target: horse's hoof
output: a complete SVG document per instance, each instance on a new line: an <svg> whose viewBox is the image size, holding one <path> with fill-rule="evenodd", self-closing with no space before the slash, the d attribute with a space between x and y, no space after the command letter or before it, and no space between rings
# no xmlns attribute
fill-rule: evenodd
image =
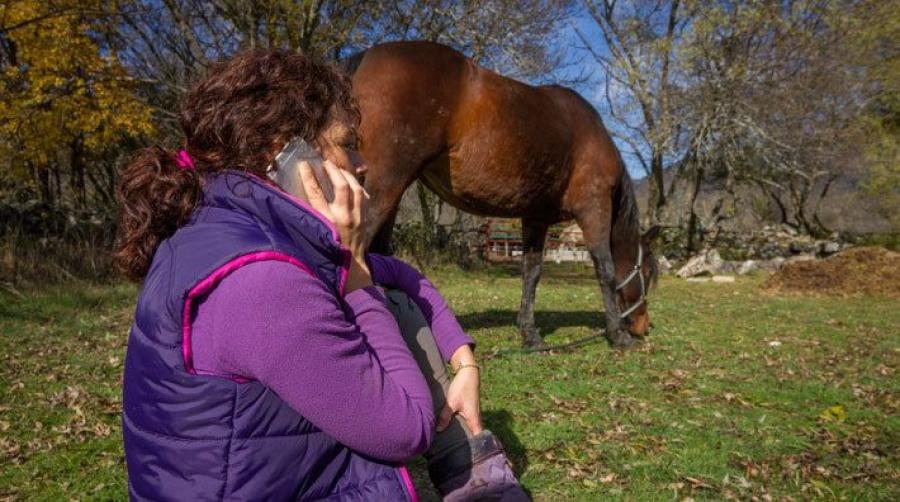
<svg viewBox="0 0 900 502"><path fill-rule="evenodd" d="M542 339L538 338L533 340L527 339L523 341L523 347L530 349L545 349L549 347Z"/></svg>
<svg viewBox="0 0 900 502"><path fill-rule="evenodd" d="M634 348L639 340L625 331L620 331L608 337L608 340L612 348L619 350L628 350Z"/></svg>
<svg viewBox="0 0 900 502"><path fill-rule="evenodd" d="M523 343L523 347L527 348L540 349L546 348L548 346L539 335L539 329L533 328L521 332Z"/></svg>

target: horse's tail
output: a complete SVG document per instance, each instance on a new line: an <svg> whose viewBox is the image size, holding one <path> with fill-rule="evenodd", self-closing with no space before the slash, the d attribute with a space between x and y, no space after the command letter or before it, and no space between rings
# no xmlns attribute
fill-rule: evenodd
<svg viewBox="0 0 900 502"><path fill-rule="evenodd" d="M341 68L348 76L352 76L358 68L365 56L366 50L362 50L340 59L336 62L339 68Z"/></svg>

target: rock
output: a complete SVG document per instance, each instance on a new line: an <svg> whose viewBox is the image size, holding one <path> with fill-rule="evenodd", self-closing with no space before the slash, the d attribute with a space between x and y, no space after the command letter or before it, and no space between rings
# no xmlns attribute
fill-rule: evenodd
<svg viewBox="0 0 900 502"><path fill-rule="evenodd" d="M712 282L717 283L734 283L736 280L734 276L726 275L714 275L712 278Z"/></svg>
<svg viewBox="0 0 900 502"><path fill-rule="evenodd" d="M782 257L776 257L769 260L759 262L759 269L769 272L775 272L779 270L784 264L786 260Z"/></svg>
<svg viewBox="0 0 900 502"><path fill-rule="evenodd" d="M665 256L660 256L657 260L658 269L660 273L667 273L673 268L671 263L669 261Z"/></svg>
<svg viewBox="0 0 900 502"><path fill-rule="evenodd" d="M738 275L746 275L758 271L760 267L755 260L746 260L738 267L737 272Z"/></svg>
<svg viewBox="0 0 900 502"><path fill-rule="evenodd" d="M687 282L694 282L698 283L705 282L709 282L711 278L707 277L688 277L690 278L686 278Z"/></svg>
<svg viewBox="0 0 900 502"><path fill-rule="evenodd" d="M793 263L807 261L811 261L816 259L815 255L806 253L807 254L801 254L788 258L784 263Z"/></svg>
<svg viewBox="0 0 900 502"><path fill-rule="evenodd" d="M824 242L821 247L821 253L825 255L829 255L837 253L841 250L841 244L837 242Z"/></svg>
<svg viewBox="0 0 900 502"><path fill-rule="evenodd" d="M784 251L780 248L777 243L771 242L765 242L761 247L760 251L758 256L763 259L767 260L775 258L782 255Z"/></svg>
<svg viewBox="0 0 900 502"><path fill-rule="evenodd" d="M815 242L800 240L799 239L791 242L789 246L790 252L796 254L808 254L816 252L817 247Z"/></svg>
<svg viewBox="0 0 900 502"><path fill-rule="evenodd" d="M735 261L724 261L717 271L717 273L721 275L730 274L735 274L740 263Z"/></svg>
<svg viewBox="0 0 900 502"><path fill-rule="evenodd" d="M682 278L693 277L699 275L707 274L711 275L717 273L723 265L723 261L717 250L712 249L703 252L693 257L678 271L676 275Z"/></svg>

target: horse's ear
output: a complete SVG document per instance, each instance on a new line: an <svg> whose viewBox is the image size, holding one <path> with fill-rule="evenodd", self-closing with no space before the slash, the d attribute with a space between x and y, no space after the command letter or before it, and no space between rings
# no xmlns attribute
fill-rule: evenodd
<svg viewBox="0 0 900 502"><path fill-rule="evenodd" d="M659 237L661 229L661 225L652 225L642 236L642 241L649 246L650 245L654 244L655 240Z"/></svg>

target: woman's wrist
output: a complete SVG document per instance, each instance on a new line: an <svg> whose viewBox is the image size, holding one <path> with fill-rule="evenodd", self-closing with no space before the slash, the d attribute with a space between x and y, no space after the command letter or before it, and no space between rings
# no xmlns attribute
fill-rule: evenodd
<svg viewBox="0 0 900 502"><path fill-rule="evenodd" d="M464 344L457 349L451 357L450 362L451 368L454 374L463 369L468 368L473 368L473 370L480 370L480 368L475 357L474 352L469 344Z"/></svg>
<svg viewBox="0 0 900 502"><path fill-rule="evenodd" d="M480 373L481 368L479 364L473 363L462 363L453 367L452 370L453 374L455 375L459 373L464 370L468 370L478 372Z"/></svg>

